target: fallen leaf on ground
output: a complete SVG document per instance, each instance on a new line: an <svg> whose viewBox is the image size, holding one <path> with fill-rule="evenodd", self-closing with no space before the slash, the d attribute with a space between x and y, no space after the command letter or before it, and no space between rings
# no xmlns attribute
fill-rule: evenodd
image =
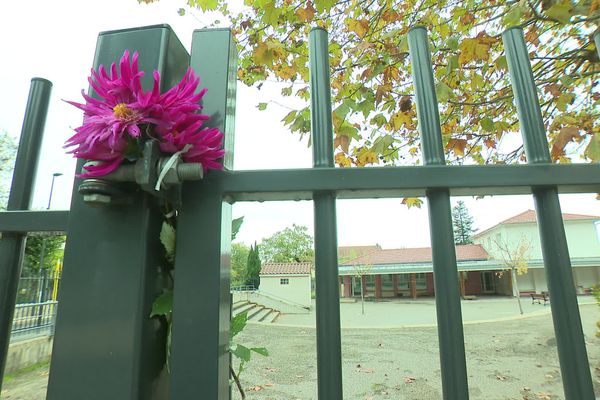
<svg viewBox="0 0 600 400"><path fill-rule="evenodd" d="M535 395L541 400L551 400L551 394L544 392L539 392Z"/></svg>
<svg viewBox="0 0 600 400"><path fill-rule="evenodd" d="M268 387L271 387L275 385L272 383L267 383L262 386Z"/></svg>
<svg viewBox="0 0 600 400"><path fill-rule="evenodd" d="M402 379L404 379L404 382L408 384L408 383L412 383L417 379L415 378L410 376L406 376Z"/></svg>
<svg viewBox="0 0 600 400"><path fill-rule="evenodd" d="M502 374L497 374L496 376L496 380L497 379L501 381L504 381L508 379L507 376L501 375Z"/></svg>
<svg viewBox="0 0 600 400"><path fill-rule="evenodd" d="M249 390L258 392L259 391L263 389L261 386L254 386L249 389Z"/></svg>

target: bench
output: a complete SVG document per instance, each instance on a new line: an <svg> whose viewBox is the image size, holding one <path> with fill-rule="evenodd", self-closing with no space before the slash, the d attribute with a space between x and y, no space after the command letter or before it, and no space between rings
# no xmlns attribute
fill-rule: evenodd
<svg viewBox="0 0 600 400"><path fill-rule="evenodd" d="M549 296L547 292L543 292L541 293L530 293L530 295L532 299L532 304L534 304L537 300L538 304L541 304L542 299L544 302L544 307L549 300Z"/></svg>

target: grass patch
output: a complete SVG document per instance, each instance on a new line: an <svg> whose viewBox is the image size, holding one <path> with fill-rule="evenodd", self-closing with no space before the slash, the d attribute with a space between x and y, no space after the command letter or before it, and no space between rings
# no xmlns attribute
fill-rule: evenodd
<svg viewBox="0 0 600 400"><path fill-rule="evenodd" d="M49 366L49 361L38 363L37 363L14 372L4 374L3 383L7 383L19 377L35 371Z"/></svg>

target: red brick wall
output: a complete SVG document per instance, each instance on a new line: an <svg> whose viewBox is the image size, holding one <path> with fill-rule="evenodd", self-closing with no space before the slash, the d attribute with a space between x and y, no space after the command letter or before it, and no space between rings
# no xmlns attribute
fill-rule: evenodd
<svg viewBox="0 0 600 400"><path fill-rule="evenodd" d="M433 273L428 273L426 274L427 290L428 294L433 295L435 290L434 289L434 282Z"/></svg>
<svg viewBox="0 0 600 400"><path fill-rule="evenodd" d="M465 295L474 295L481 294L482 289L481 284L481 275L480 271L469 271L467 274L467 278L465 281Z"/></svg>

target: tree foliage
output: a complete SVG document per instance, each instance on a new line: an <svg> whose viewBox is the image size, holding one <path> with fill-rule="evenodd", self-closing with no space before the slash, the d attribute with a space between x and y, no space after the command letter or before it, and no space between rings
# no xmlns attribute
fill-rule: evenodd
<svg viewBox="0 0 600 400"><path fill-rule="evenodd" d="M12 173L13 173L17 150L17 144L13 138L6 131L0 131L0 210L6 209L11 181Z"/></svg>
<svg viewBox="0 0 600 400"><path fill-rule="evenodd" d="M291 110L283 120L292 132L304 135L310 131L307 39L312 26L324 27L329 31L332 100L334 105L333 117L337 165L344 167L383 164L418 163L420 156L407 37L409 29L419 24L428 27L445 150L450 162L479 164L518 162L524 160L523 146L511 144L519 128L500 34L508 27L523 26L536 81L545 124L552 147L554 161L571 162L565 153L593 161L600 161L600 133L597 115L600 98L597 88L598 56L591 36L600 17L600 0L411 0L245 0L243 8L224 0L189 0L188 5L204 11L218 11L222 16L213 25L223 24L222 17L231 24L238 45L239 57L238 77L244 84L261 86L264 81L273 79L286 83L281 92L283 96L294 96L304 100L307 106ZM274 105L258 104L260 111Z"/></svg>
<svg viewBox="0 0 600 400"><path fill-rule="evenodd" d="M264 262L283 263L302 262L312 262L314 257L313 238L308 232L308 227L294 224L290 227L286 228L282 231L277 232L270 237L263 240L260 247L261 260Z"/></svg>
<svg viewBox="0 0 600 400"><path fill-rule="evenodd" d="M463 201L458 201L452 210L452 214L454 237L455 244L460 245L470 244L473 243L472 236L476 231L474 227L474 221Z"/></svg>
<svg viewBox="0 0 600 400"><path fill-rule="evenodd" d="M245 283L246 277L246 268L248 263L248 259L250 251L249 247L242 243L233 243L231 250L231 285L241 285Z"/></svg>
<svg viewBox="0 0 600 400"><path fill-rule="evenodd" d="M26 240L24 263L23 268L24 274L33 273L41 269L53 269L58 260L62 260L64 253L65 236L49 235L29 235ZM40 262L42 262L41 268L40 266Z"/></svg>
<svg viewBox="0 0 600 400"><path fill-rule="evenodd" d="M249 250L247 261L245 278L246 280L246 285L254 285L255 288L259 288L260 282L261 260L259 254L259 247L255 242L254 246L251 246Z"/></svg>

